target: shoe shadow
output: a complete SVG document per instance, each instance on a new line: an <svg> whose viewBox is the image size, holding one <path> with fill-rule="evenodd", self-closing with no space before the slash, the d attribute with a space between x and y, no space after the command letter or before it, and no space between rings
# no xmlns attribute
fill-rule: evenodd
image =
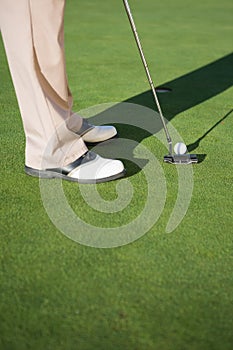
<svg viewBox="0 0 233 350"><path fill-rule="evenodd" d="M117 136L113 138L95 145L88 145L88 148L93 150L93 151L106 158L116 158L122 160L127 170L125 177L130 177L140 172L147 164L149 160L146 157L146 153L144 153L144 157L140 157L135 156L135 150L142 140L152 135L141 128L135 126L126 124L118 123L110 123L115 126L118 132ZM103 116L103 114L100 115ZM129 142L126 141L129 140Z"/></svg>

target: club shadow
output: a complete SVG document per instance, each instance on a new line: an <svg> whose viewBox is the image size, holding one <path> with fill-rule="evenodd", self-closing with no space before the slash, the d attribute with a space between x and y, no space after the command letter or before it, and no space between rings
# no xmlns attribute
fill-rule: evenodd
<svg viewBox="0 0 233 350"><path fill-rule="evenodd" d="M187 148L190 153L196 149L199 145L202 140L213 130L229 116L233 111L233 109L232 109L225 115L209 129L201 136L194 142L193 143L188 145Z"/></svg>

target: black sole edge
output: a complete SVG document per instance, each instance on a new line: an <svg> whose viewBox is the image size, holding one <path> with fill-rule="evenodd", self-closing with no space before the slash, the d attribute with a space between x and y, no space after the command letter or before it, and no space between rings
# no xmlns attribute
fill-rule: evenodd
<svg viewBox="0 0 233 350"><path fill-rule="evenodd" d="M57 179L66 180L72 182L76 182L82 184L93 184L107 182L114 180L116 180L121 178L126 175L126 171L125 169L120 173L113 175L109 177L98 179L89 179L85 180L73 178L63 174L50 171L39 170L30 168L26 166L25 167L25 173L30 176L35 177L42 179Z"/></svg>

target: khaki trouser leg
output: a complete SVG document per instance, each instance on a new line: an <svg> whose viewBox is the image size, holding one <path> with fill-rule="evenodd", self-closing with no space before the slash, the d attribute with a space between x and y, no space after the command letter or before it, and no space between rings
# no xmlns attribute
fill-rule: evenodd
<svg viewBox="0 0 233 350"><path fill-rule="evenodd" d="M12 77L23 122L26 138L26 165L38 169L66 165L79 157L87 151L86 147L82 139L67 129L66 122L70 116L72 103L72 98L69 91L66 79L63 40L63 30L64 0L0 0L0 26Z"/></svg>

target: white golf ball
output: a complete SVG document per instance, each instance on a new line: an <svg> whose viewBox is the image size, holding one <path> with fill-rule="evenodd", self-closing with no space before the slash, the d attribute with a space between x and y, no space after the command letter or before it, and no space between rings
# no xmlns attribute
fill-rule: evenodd
<svg viewBox="0 0 233 350"><path fill-rule="evenodd" d="M177 143L176 143L174 147L174 151L177 155L181 155L186 153L187 149L186 145L184 143L180 142L179 142Z"/></svg>

